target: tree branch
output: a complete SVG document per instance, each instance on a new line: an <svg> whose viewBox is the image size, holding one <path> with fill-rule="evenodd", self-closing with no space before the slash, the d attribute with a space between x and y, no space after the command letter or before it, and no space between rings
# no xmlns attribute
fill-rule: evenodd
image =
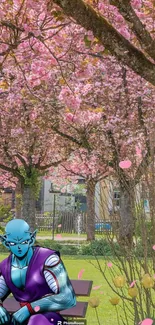
<svg viewBox="0 0 155 325"><path fill-rule="evenodd" d="M56 127L53 126L51 127L52 129L53 130L58 134L63 137L73 142L74 143L78 144L78 146L82 146L82 142L81 142L69 135L64 133L56 128Z"/></svg>
<svg viewBox="0 0 155 325"><path fill-rule="evenodd" d="M134 185L138 184L140 180L140 179L144 173L145 170L146 172L146 169L148 166L150 162L150 154L148 151L138 167L134 180Z"/></svg>
<svg viewBox="0 0 155 325"><path fill-rule="evenodd" d="M119 162L120 162L119 158L119 154L118 149L115 142L113 135L111 131L110 130L107 134L111 143L113 150L114 160L113 158L112 166L115 170L116 171L118 176L119 182L122 188L125 187L128 192L129 189L129 185L131 185L131 179L129 179L129 178L119 166Z"/></svg>
<svg viewBox="0 0 155 325"><path fill-rule="evenodd" d="M136 14L131 5L130 0L110 0L110 3L118 8L118 9L120 13L128 23L130 23L129 27L130 27L133 32L136 36L140 43L142 48L149 54L151 58L155 60L155 40L153 40L150 34L145 27L145 25L144 25Z"/></svg>
<svg viewBox="0 0 155 325"><path fill-rule="evenodd" d="M14 24L10 21L6 21L2 20L0 24L0 27L3 27L4 26L13 30L13 31L17 31L15 30L22 32L24 32L24 28L19 27Z"/></svg>
<svg viewBox="0 0 155 325"><path fill-rule="evenodd" d="M17 152L16 156L21 162L25 168L26 170L27 168L28 167L24 158L18 153Z"/></svg>
<svg viewBox="0 0 155 325"><path fill-rule="evenodd" d="M10 167L4 165L0 163L0 169L4 170L12 174L19 179L23 181L23 177L21 176L18 170L19 169L14 169Z"/></svg>
<svg viewBox="0 0 155 325"><path fill-rule="evenodd" d="M67 159L63 159L55 162L53 162L49 164L44 166L38 166L38 164L35 165L36 168L39 168L39 170L46 170L51 167L54 166L52 167L56 167L61 163L63 162Z"/></svg>
<svg viewBox="0 0 155 325"><path fill-rule="evenodd" d="M82 0L53 0L53 2L62 8L65 14L73 18L76 22L87 30L91 30L96 38L103 44L105 48L109 50L112 55L113 55L120 61L142 77L154 85L155 85L155 66L146 56L119 33L117 31L106 19L95 11L91 6L87 4Z"/></svg>
<svg viewBox="0 0 155 325"><path fill-rule="evenodd" d="M144 135L146 140L146 144L147 152L145 156L138 167L134 180L134 184L137 185L144 172L148 166L150 162L151 152L150 143L148 137L147 129L145 125L143 116L142 107L142 101L141 97L138 97L138 112L139 122L144 131Z"/></svg>

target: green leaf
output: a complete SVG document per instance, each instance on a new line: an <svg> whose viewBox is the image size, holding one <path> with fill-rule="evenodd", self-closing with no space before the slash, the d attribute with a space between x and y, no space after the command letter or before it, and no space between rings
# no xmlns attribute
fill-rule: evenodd
<svg viewBox="0 0 155 325"><path fill-rule="evenodd" d="M91 47L91 43L92 43L90 39L89 40L88 35L85 35L84 38L85 45L88 47Z"/></svg>

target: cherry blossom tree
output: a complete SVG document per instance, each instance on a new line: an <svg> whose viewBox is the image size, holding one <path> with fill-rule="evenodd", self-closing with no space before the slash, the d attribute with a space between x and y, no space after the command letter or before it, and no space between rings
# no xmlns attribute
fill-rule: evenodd
<svg viewBox="0 0 155 325"><path fill-rule="evenodd" d="M1 125L0 134L1 139L0 144L0 155L1 183L3 180L3 186L7 187L11 185L16 188L16 199L20 204L16 204L18 217L22 217L30 222L33 227L35 223L35 206L36 196L38 195L40 187L40 177L45 174L47 170L50 170L65 158L65 160L69 152L69 145L65 148L62 137L61 139L59 135L54 134L49 126L47 110L45 116L45 111L38 108L36 112L29 104L18 107L17 103L12 104L12 108L11 112L4 107L1 107L1 116L0 121ZM21 210L21 206L22 204L22 212Z"/></svg>
<svg viewBox="0 0 155 325"><path fill-rule="evenodd" d="M103 163L101 164L99 160L99 151L97 157L95 150L90 152L82 148L80 148L74 152L68 160L58 166L53 173L50 178L53 184L54 183L58 186L63 188L71 184L72 188L76 184L79 177L85 180L86 193L87 203L87 221L86 226L87 240L89 241L95 239L95 188L96 184L105 178L110 174L111 168Z"/></svg>
<svg viewBox="0 0 155 325"><path fill-rule="evenodd" d="M137 79L131 71L116 65L111 65L111 61L107 60L104 69L104 75L102 76L99 69L93 77L85 86L84 81L84 75L77 88L78 81L73 79L71 84L76 86L76 94L81 91L81 109L73 109L72 93L68 87L63 86L59 98L68 108L64 118L63 123L52 127L57 133L76 144L80 148L85 150L81 162L76 158L70 161L68 166L68 172L84 177L87 175L87 179L93 179L93 172L95 170L99 177L103 176L109 167L113 170L113 174L118 180L121 191L121 201L120 218L121 224L119 237L131 244L132 242L134 230L134 221L133 208L134 204L133 189L139 182L147 166L150 162L150 137L152 136L154 125L154 92L153 88L147 88L143 92L143 82L141 78ZM132 165L131 169L122 169L119 164L123 160L129 160L132 156ZM137 161L136 148L143 152ZM94 169L92 169L88 167L94 158ZM96 105L96 109L89 108L90 103ZM94 204L94 194L91 195L92 208ZM97 83L98 87L94 94L93 88ZM92 181L91 188L91 192L94 193ZM91 211L90 215L96 215ZM94 235L92 231L91 235L94 239ZM92 229L95 229L93 224Z"/></svg>

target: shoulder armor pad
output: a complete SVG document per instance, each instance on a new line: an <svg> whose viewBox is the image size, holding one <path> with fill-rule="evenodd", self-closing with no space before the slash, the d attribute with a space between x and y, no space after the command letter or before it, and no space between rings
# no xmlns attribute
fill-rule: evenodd
<svg viewBox="0 0 155 325"><path fill-rule="evenodd" d="M53 267L60 263L60 259L58 255L54 254L51 255L46 259L44 267Z"/></svg>

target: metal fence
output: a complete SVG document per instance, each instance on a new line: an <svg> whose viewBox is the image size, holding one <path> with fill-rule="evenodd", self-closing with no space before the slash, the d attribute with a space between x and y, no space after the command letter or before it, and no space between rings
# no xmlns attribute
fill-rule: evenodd
<svg viewBox="0 0 155 325"><path fill-rule="evenodd" d="M87 214L84 212L79 213L77 212L71 213L73 212L65 212L61 214L61 224L60 231L63 233L67 232L68 233L80 233L78 234L86 233L86 226Z"/></svg>
<svg viewBox="0 0 155 325"><path fill-rule="evenodd" d="M54 221L54 227L57 232L65 233L86 233L86 213L80 213L80 214L68 211L69 212L63 211L65 212L61 212L55 216ZM36 217L36 223L38 230L42 231L47 230L51 230L53 227L53 214L38 214L37 212Z"/></svg>
<svg viewBox="0 0 155 325"><path fill-rule="evenodd" d="M62 211L64 212L60 212L55 216L54 221L54 228L57 232L62 233L80 233L78 234L86 233L87 221L87 213L83 212L77 213L79 212ZM119 221L113 221L97 220L95 223L95 233L100 234L114 231L114 232L118 230L119 228ZM43 214L38 214L37 212L36 217L36 222L38 230L42 231L47 230L47 231L52 229L53 227L53 213L49 214L45 213Z"/></svg>
<svg viewBox="0 0 155 325"><path fill-rule="evenodd" d="M47 214L49 215L41 213L37 213L35 217L36 217L36 224L39 231L50 230L52 229L52 223L53 218L52 214Z"/></svg>

